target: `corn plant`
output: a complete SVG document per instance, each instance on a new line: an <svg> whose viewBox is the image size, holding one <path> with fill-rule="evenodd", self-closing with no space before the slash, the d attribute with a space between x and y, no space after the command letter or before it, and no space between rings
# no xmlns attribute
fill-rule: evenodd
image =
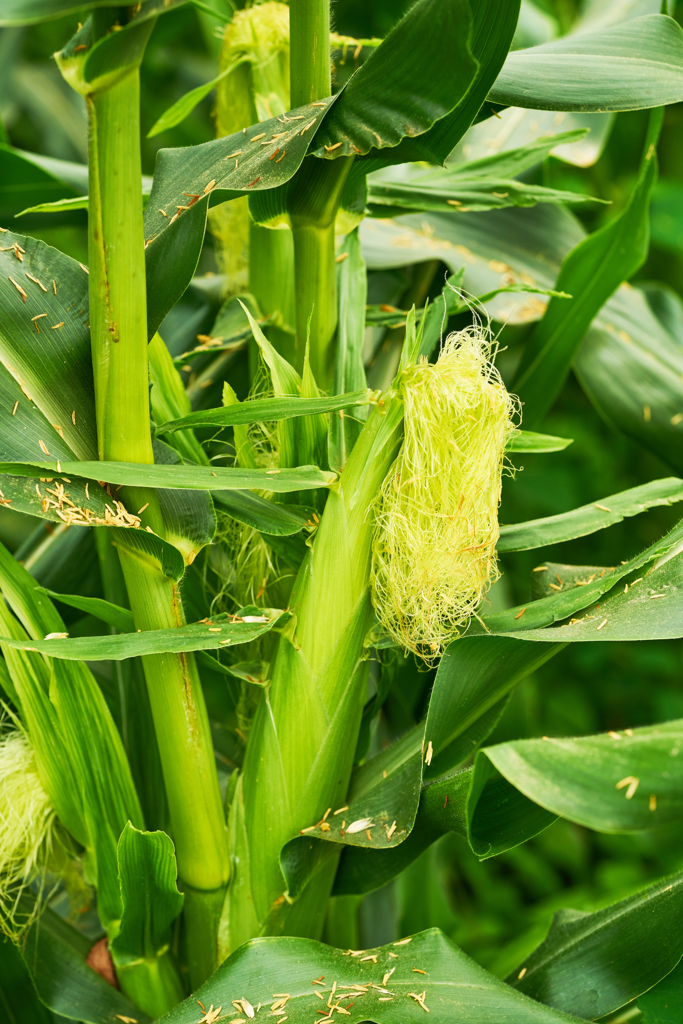
<svg viewBox="0 0 683 1024"><path fill-rule="evenodd" d="M683 480L667 476L547 518L499 526L500 488L514 488L517 457L564 451L572 440L540 432L572 369L593 405L621 431L681 470L682 352L638 290L623 284L645 261L663 107L683 100L683 31L658 3L630 18L610 3L603 19L549 42L514 49L520 0L417 0L381 41L335 35L328 0L268 2L232 12L196 2L223 40L215 77L167 109L151 135L178 124L216 87L216 139L159 152L151 187L140 173L140 68L156 21L188 0L145 0L132 6L98 0L84 16L73 0L3 0L0 24L18 27L72 14L75 33L54 55L62 76L84 102L88 120L87 169L3 147L5 178L34 216L87 210L88 266L7 223L0 236L0 502L46 523L21 561L0 545L0 681L4 694L0 757L0 901L6 962L32 979L23 1019L186 1024L257 1020L412 1020L555 1022L606 1017L652 990L665 999L681 954L682 873L589 915L565 913L505 981L488 973L434 927L373 949L359 950L358 909L362 898L400 877L435 841L452 832L466 837L471 857L490 859L535 837L560 817L606 834L661 829L681 821L681 721L575 738L524 739L486 745L515 687L570 643L682 638L683 523L612 568L539 561L525 605L501 599L499 554L549 548L683 498ZM623 110L650 110L639 175L622 210L589 236L567 208L596 198L532 183L527 173L558 148L585 145L584 113L607 119ZM57 558L66 545L84 568L96 563L100 589L68 594L41 586L31 570L39 554ZM213 283L197 271L209 225L222 273L214 323L198 335L194 301ZM405 267L413 276L398 308L388 294L368 303L368 271ZM498 324L533 322L515 366L501 361ZM413 719L394 725L383 709L393 688L404 694ZM519 144L494 142L521 122L529 131ZM99 625L79 633L73 609ZM76 923L89 906L90 932Z"/></svg>

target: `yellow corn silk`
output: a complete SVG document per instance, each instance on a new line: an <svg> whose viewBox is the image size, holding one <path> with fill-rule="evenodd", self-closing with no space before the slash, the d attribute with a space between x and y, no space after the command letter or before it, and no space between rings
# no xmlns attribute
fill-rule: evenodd
<svg viewBox="0 0 683 1024"><path fill-rule="evenodd" d="M498 577L495 549L498 537L498 512L506 445L516 426L518 402L506 389L491 360L490 331L477 323L463 331L449 336L436 363L421 362L404 370L399 390L405 406L405 441L375 503L376 525L373 547L372 596L379 623L400 645L430 660L440 655L447 644L457 636L476 610L489 585Z"/></svg>
<svg viewBox="0 0 683 1024"><path fill-rule="evenodd" d="M21 731L13 729L0 736L0 928L16 939L21 930L30 920L21 921L15 905L21 889L37 877L43 875L55 859L57 841L55 835L57 824L55 812L39 778L33 750L28 739Z"/></svg>

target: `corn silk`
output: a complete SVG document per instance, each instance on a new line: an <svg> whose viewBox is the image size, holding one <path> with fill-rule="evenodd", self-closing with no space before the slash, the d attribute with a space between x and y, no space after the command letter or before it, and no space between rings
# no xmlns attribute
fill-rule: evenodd
<svg viewBox="0 0 683 1024"><path fill-rule="evenodd" d="M403 371L399 390L405 406L404 443L375 503L376 526L373 543L372 597L379 624L398 644L430 661L439 656L476 612L488 588L499 576L495 551L499 533L498 514L506 446L517 427L519 404L508 392L491 359L491 330L478 323L448 337L435 364L424 359Z"/></svg>

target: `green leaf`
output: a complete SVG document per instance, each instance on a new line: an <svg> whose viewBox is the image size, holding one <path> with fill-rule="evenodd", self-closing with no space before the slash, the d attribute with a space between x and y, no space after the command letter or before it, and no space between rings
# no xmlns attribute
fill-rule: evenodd
<svg viewBox="0 0 683 1024"><path fill-rule="evenodd" d="M156 429L157 435L191 427L208 426L225 427L256 422L276 421L304 416L310 416L333 412L343 409L370 404L372 392L365 388L354 392L337 396L314 398L303 398L299 396L256 399L225 407L195 412L180 419L161 424Z"/></svg>
<svg viewBox="0 0 683 1024"><path fill-rule="evenodd" d="M38 462L0 462L0 472L10 472L26 476L35 476L37 471L101 480L106 483L124 486L200 490L206 491L263 489L283 493L329 486L336 479L335 474L319 470L317 466L305 466L294 469L270 470L212 467L189 465L153 465L130 463L82 461L55 464Z"/></svg>
<svg viewBox="0 0 683 1024"><path fill-rule="evenodd" d="M493 766L507 782L547 811L601 832L631 832L662 827L680 820L683 807L681 784L683 773L678 757L683 747L683 721L677 720L643 728L576 738L550 738L515 741L485 748L476 755L473 794L477 789L477 774L488 771L486 762Z"/></svg>
<svg viewBox="0 0 683 1024"><path fill-rule="evenodd" d="M18 947L4 936L0 941L0 1004L5 1012L7 1024L22 1024L27 1020L34 1024L55 1024L54 1019L45 1006L40 1002Z"/></svg>
<svg viewBox="0 0 683 1024"><path fill-rule="evenodd" d="M470 34L470 5L467 0L418 0L352 77L316 134L313 151L320 157L335 158L395 147L402 139L422 135L454 109L468 92L477 71L477 62L471 55L468 43Z"/></svg>
<svg viewBox="0 0 683 1024"><path fill-rule="evenodd" d="M505 451L529 454L534 453L547 453L565 450L572 443L574 439L567 439L528 431L520 430L511 438Z"/></svg>
<svg viewBox="0 0 683 1024"><path fill-rule="evenodd" d="M83 5L74 0L6 0L0 19L0 26L12 26L29 25L56 18L83 10ZM118 6L114 0L93 0L88 5L89 9L95 8L114 7ZM145 13L147 8L155 9L161 5L149 2L142 5ZM187 0L169 0L166 6L177 6Z"/></svg>
<svg viewBox="0 0 683 1024"><path fill-rule="evenodd" d="M524 643L504 637L467 637L451 643L440 661L425 728L425 747L431 743L432 751L429 764L425 766L425 778L434 778L442 775L467 758L473 752L471 737L464 750L461 741L464 734L519 683L562 649L563 644L545 648L540 656L531 654Z"/></svg>
<svg viewBox="0 0 683 1024"><path fill-rule="evenodd" d="M558 147L570 145L584 138L589 132L589 128L584 127L556 134L545 132L528 144L491 153L477 159L457 162L452 154L448 161L448 173L455 182L459 178L482 180L486 179L495 180L503 178L514 178L523 172L538 165ZM488 125L496 125L500 118L490 119L484 122ZM502 145L509 146L509 138Z"/></svg>
<svg viewBox="0 0 683 1024"><path fill-rule="evenodd" d="M657 173L655 149L663 117L662 111L656 111L651 116L638 182L626 208L620 216L581 242L565 259L555 287L573 295L571 302L551 299L543 319L526 345L520 366L513 384L524 404L525 423L533 428L540 423L561 390L578 347L595 315L623 280L631 276L643 262L647 254L649 241L648 212L651 192Z"/></svg>
<svg viewBox="0 0 683 1024"><path fill-rule="evenodd" d="M494 150L501 158L520 147L524 149L531 139L538 143L544 138L552 139L560 124L565 132L576 132L577 138L562 142L551 150L551 154L564 162L581 167L588 167L594 165L603 152L616 116L614 113L573 113L527 109L516 107L508 107L497 112L497 116L478 121L471 127L449 156L446 165L453 166L478 159L489 159L494 145L493 139L501 148Z"/></svg>
<svg viewBox="0 0 683 1024"><path fill-rule="evenodd" d="M36 586L36 591L44 594L61 603L80 610L97 618L121 632L133 632L135 627L132 613L127 609L100 598L84 597L77 595L69 595L57 593L44 587Z"/></svg>
<svg viewBox="0 0 683 1024"><path fill-rule="evenodd" d="M338 312L337 344L332 392L339 395L365 387L367 383L363 359L363 346L365 326L365 311L367 299L367 270L362 255L358 230L348 233L337 255L338 260L346 255L338 264L337 274ZM330 466L337 471L343 467L367 417L368 409L360 407L349 417L342 413L338 416L333 416L330 422L328 449Z"/></svg>
<svg viewBox="0 0 683 1024"><path fill-rule="evenodd" d="M226 491L213 493L214 501L236 520L269 536L292 536L299 533L307 525L312 526L312 509L292 504L284 505L270 501L253 492L245 491Z"/></svg>
<svg viewBox="0 0 683 1024"><path fill-rule="evenodd" d="M7 637L0 638L0 642L13 649L20 650L38 651L54 658L72 661L90 661L121 660L131 657L162 653L178 653L200 650L218 650L224 647L251 642L281 622L283 613L268 609L246 609L246 618L223 616L214 616L210 624L199 622L176 628L112 635L43 640L19 640Z"/></svg>
<svg viewBox="0 0 683 1024"><path fill-rule="evenodd" d="M678 1024L683 988L683 965L679 964L673 971L651 990L640 997L638 1001L638 1007L642 1015L642 1024Z"/></svg>
<svg viewBox="0 0 683 1024"><path fill-rule="evenodd" d="M0 254L0 303L3 309L0 337L0 448L5 459L27 459L44 455L43 444L55 459L96 458L97 447L88 319L88 271L74 260L36 239L4 231L0 236L4 250Z"/></svg>
<svg viewBox="0 0 683 1024"><path fill-rule="evenodd" d="M442 213L410 214L384 220L366 218L359 227L364 257L370 270L395 268L433 259L443 260L452 273L465 270L463 286L473 296L485 296L498 289L507 289L512 284L534 288L550 289L554 287L560 265L568 251L585 237L585 233L574 217L563 207L550 204L542 204L526 210L511 208L483 213L450 214ZM543 299L532 294L519 299L504 293L499 298L485 301L490 317L502 322L523 323L541 318L546 305Z"/></svg>
<svg viewBox="0 0 683 1024"><path fill-rule="evenodd" d="M510 53L501 72L489 94L489 100L508 106L529 107L545 110L613 111L649 108L679 102L683 97L683 31L670 17L654 14L592 32L583 31L543 45Z"/></svg>
<svg viewBox="0 0 683 1024"><path fill-rule="evenodd" d="M164 523L164 535L166 542L171 544L180 551L186 564L191 564L198 553L213 539L216 528L216 516L210 496L206 492L182 490L164 489L158 492L159 501ZM155 464L175 466L181 463L181 457L174 449L156 439L153 443Z"/></svg>
<svg viewBox="0 0 683 1024"><path fill-rule="evenodd" d="M150 1018L119 991L110 985L84 962L90 943L77 931L47 908L29 933L22 955L42 1003L56 1014L87 1024L117 1024L123 1016L142 1024L148 1024ZM22 1024L27 1018L19 1018Z"/></svg>
<svg viewBox="0 0 683 1024"><path fill-rule="evenodd" d="M68 211L83 210L89 210L89 198L87 195L61 199L56 201L42 202L36 205L23 209L15 215L17 217L33 213L56 213Z"/></svg>
<svg viewBox="0 0 683 1024"><path fill-rule="evenodd" d="M683 904L683 875L679 873L665 878L647 889L592 914L563 909L556 913L546 939L506 980L508 984L541 1002L582 1018L593 1020L613 1012L644 993L672 971L683 954L679 923Z"/></svg>
<svg viewBox="0 0 683 1024"><path fill-rule="evenodd" d="M194 109L215 87L220 81L235 69L235 64L231 64L218 75L209 81L187 92L168 108L157 120L147 134L148 139L153 137L181 123Z"/></svg>
<svg viewBox="0 0 683 1024"><path fill-rule="evenodd" d="M479 0L471 9L470 52L478 66L471 86L454 108L428 131L416 138L406 138L394 149L367 161L364 168L359 165L358 174L390 164L424 160L437 164L442 164L477 116L507 57L519 16L520 0ZM430 67L426 75L434 73Z"/></svg>
<svg viewBox="0 0 683 1024"><path fill-rule="evenodd" d="M467 837L466 802L472 775L471 767L449 778L449 792L447 801L438 784L431 783L423 788L420 803L414 825L408 837L400 845L384 849L376 848L348 847L343 851L334 884L333 895L353 895L371 892L380 888L397 876L441 836L452 831Z"/></svg>
<svg viewBox="0 0 683 1024"><path fill-rule="evenodd" d="M561 514L514 525L502 525L497 546L498 552L526 550L563 542L587 535L610 526L627 518L637 515L653 507L670 505L683 499L683 481L677 478L665 478L603 498L598 501Z"/></svg>
<svg viewBox="0 0 683 1024"><path fill-rule="evenodd" d="M603 610L602 596L610 591L625 578L640 571L651 562L655 562L649 573L642 572L642 577L648 579L647 588L658 572L665 571L656 567L669 565L668 573L678 574L679 558L677 553L683 540L683 522L679 522L671 531L640 554L603 574L585 582L584 586L571 586L545 598L527 604L484 616L481 625L471 626L471 632L478 632L483 629L497 633L509 633L527 639L557 640L561 635L563 642L570 642L576 634L576 623L562 628L561 634L543 629L599 602ZM595 632L589 622L585 621L582 639L588 639L590 634ZM607 639L604 627L594 639ZM676 601L676 590L672 587L672 599ZM635 635L631 639L655 638ZM656 618L656 612L650 621L650 627ZM595 628L605 616L601 614ZM630 601L635 599L629 588Z"/></svg>
<svg viewBox="0 0 683 1024"><path fill-rule="evenodd" d="M77 201L81 193L87 192L87 169L79 165L39 156L16 149L0 142L0 215L4 218L16 215L28 205L33 207L58 200L65 202Z"/></svg>
<svg viewBox="0 0 683 1024"><path fill-rule="evenodd" d="M530 207L540 203L578 203L596 201L595 197L574 192L556 190L516 180L512 178L467 176L446 168L426 169L408 164L403 168L400 178L394 169L373 174L368 183L367 202L371 216L387 216L387 207L394 210L439 211L463 213L505 208L511 206Z"/></svg>
<svg viewBox="0 0 683 1024"><path fill-rule="evenodd" d="M121 834L118 845L118 859L122 907L120 929L110 944L111 951L120 983L137 1004L146 1007L158 1017L182 999L183 991L170 956L171 926L183 907L184 898L177 888L177 866L173 842L164 832L142 832L128 823Z"/></svg>
<svg viewBox="0 0 683 1024"><path fill-rule="evenodd" d="M324 981L316 988L329 1002L333 979L339 992L359 987L341 999L341 1007L354 1005L348 1011L351 1024L367 1021L385 1022L400 1020L409 1024L424 1020L425 1007L440 1020L458 1020L459 1024L481 1024L483 1019L505 1020L506 1024L568 1024L575 1019L521 995L471 960L437 929L421 932L397 947L391 945L363 952L369 961L310 939L287 937L256 938L233 953L194 995L162 1019L163 1024L196 1024L198 999L206 1006L228 1006L233 995L246 1002L249 1008L273 1003L273 991L289 992L286 1011L291 1024L309 1024L321 1004L311 986L311 980L323 976ZM424 975L416 975L413 968L426 971ZM382 981L387 972L392 972L384 986ZM423 1006L415 999L424 993ZM361 999L360 985L365 989Z"/></svg>
<svg viewBox="0 0 683 1024"><path fill-rule="evenodd" d="M627 584L628 590L617 588L599 601L599 606L592 601L588 605L579 597L582 616L556 629L534 629L514 634L524 639L539 641L562 638L564 642L677 639L683 636L683 554L677 553L675 547L670 554L661 558L655 567L638 579ZM569 599L572 593L588 590L594 582L568 591L565 599ZM553 603L556 598L547 598L534 604ZM611 574L605 573L603 580L607 580ZM557 598L565 597L558 593Z"/></svg>
<svg viewBox="0 0 683 1024"><path fill-rule="evenodd" d="M683 350L652 313L642 293L637 289L622 287L604 308L589 329L575 359L574 368L583 389L598 412L620 431L652 451L677 471L683 473L683 401L681 397L681 380L683 376Z"/></svg>
<svg viewBox="0 0 683 1024"><path fill-rule="evenodd" d="M208 206L264 189L273 189L289 180L301 165L318 126L334 99L329 98L262 122L244 131L193 147L163 149L158 153L152 190L145 214L145 222L149 337L153 336L165 316L188 286L196 269L203 241Z"/></svg>

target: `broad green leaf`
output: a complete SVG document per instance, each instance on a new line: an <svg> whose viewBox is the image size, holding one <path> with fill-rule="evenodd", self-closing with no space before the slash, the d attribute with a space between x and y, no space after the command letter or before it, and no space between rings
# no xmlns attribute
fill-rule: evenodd
<svg viewBox="0 0 683 1024"><path fill-rule="evenodd" d="M190 427L212 426L225 427L256 422L275 421L303 416L310 416L333 412L343 409L370 404L372 393L365 388L351 393L328 397L312 398L303 398L299 396L258 399L220 408L194 412L180 419L164 423L155 429L158 435Z"/></svg>
<svg viewBox="0 0 683 1024"><path fill-rule="evenodd" d="M6 26L34 24L83 10L83 5L73 0L6 0L0 18L0 25ZM118 7L114 0L93 0L88 4L88 8ZM145 14L148 8L158 13L159 3L153 0L142 5ZM168 0L166 7L177 6L187 0Z"/></svg>
<svg viewBox="0 0 683 1024"><path fill-rule="evenodd" d="M441 659L429 707L425 730L425 751L431 746L429 761L425 766L425 778L434 778L445 773L463 761L472 751L471 742L465 750L458 740L519 683L562 649L563 643L544 649L540 656L532 656L522 642L503 637L468 637L452 642Z"/></svg>
<svg viewBox="0 0 683 1024"><path fill-rule="evenodd" d="M478 632L483 629L497 633L512 633L526 639L558 640L561 634L563 642L569 642L575 634L575 625L561 629L562 633L558 635L543 629L599 602L602 610L601 598L625 578L642 570L652 562L656 562L649 573L642 572L642 578L647 579L646 588L658 572L665 572L658 565L670 566L667 572L677 573L680 559L677 553L683 540L683 521L640 554L605 573L585 582L585 586L576 586L560 590L552 596L484 616L480 625L470 627L472 632ZM593 639L607 639L604 627ZM632 636L632 639L644 639L649 637ZM675 587L672 587L674 601L676 597ZM589 638L584 634L581 639Z"/></svg>
<svg viewBox="0 0 683 1024"><path fill-rule="evenodd" d="M601 155L609 137L616 115L612 113L594 113L566 112L508 107L497 112L497 116L473 124L449 156L446 165L454 168L461 163L482 159L489 159L492 149L502 158L507 152L534 146L545 138L552 137L559 127L578 136L574 141L561 142L551 150L551 155L567 163L582 167L593 166Z"/></svg>
<svg viewBox="0 0 683 1024"><path fill-rule="evenodd" d="M314 152L321 157L351 156L394 147L404 138L422 135L460 104L469 91L477 71L477 62L469 52L470 6L468 0L418 0L352 77L316 134Z"/></svg>
<svg viewBox="0 0 683 1024"><path fill-rule="evenodd" d="M570 910L562 910L556 913L546 939L506 980L508 984L541 1002L583 1018L594 1020L615 1011L653 987L675 967L683 952L679 925L683 899L683 877L680 873L663 879L655 885L628 898L591 914Z"/></svg>
<svg viewBox="0 0 683 1024"><path fill-rule="evenodd" d="M120 929L111 942L111 951L120 983L137 1004L147 1006L157 1017L183 998L183 991L170 955L171 926L182 909L184 898L177 888L177 866L173 842L164 832L146 832L137 830L129 822L121 834L118 845L118 860L122 907ZM163 980L154 990L149 981L157 976Z"/></svg>
<svg viewBox="0 0 683 1024"><path fill-rule="evenodd" d="M35 586L36 590L63 604L73 607L97 618L121 632L133 632L135 628L132 613L127 609L100 598L86 597L79 595L60 594L43 587Z"/></svg>
<svg viewBox="0 0 683 1024"><path fill-rule="evenodd" d="M652 313L642 293L638 289L622 287L606 305L589 329L575 359L574 368L583 389L598 412L619 430L655 453L678 472L683 472L683 399L681 395L681 380L683 376L683 350Z"/></svg>
<svg viewBox="0 0 683 1024"><path fill-rule="evenodd" d="M85 962L90 944L86 938L47 908L29 932L23 956L39 997L44 1005L61 1017L89 1024L118 1024L123 1019L133 1020L140 1024L147 1024L151 1019L117 989L110 985ZM26 1024L27 1018L22 1017L17 1024Z"/></svg>
<svg viewBox="0 0 683 1024"><path fill-rule="evenodd" d="M315 995L312 979L324 979L315 989L323 995L322 1006L340 1004L350 1017L349 1024L403 1020L409 1024L424 1020L425 1009L441 1020L457 1020L463 1024L481 1024L482 1020L504 1020L508 1024L558 1024L577 1020L519 994L471 960L437 929L430 929L400 943L351 954L309 939L290 937L255 938L231 955L193 996L162 1018L163 1024L196 1024L198 999L205 1006L229 1006L233 995L250 1009L275 1003L273 992L287 993L286 1014L292 1024L308 1024L319 1012L320 1001ZM334 982L337 995L331 999Z"/></svg>
<svg viewBox="0 0 683 1024"><path fill-rule="evenodd" d="M505 449L509 452L526 453L524 454L553 452L565 450L574 440L536 433L531 431L519 430L512 438Z"/></svg>
<svg viewBox="0 0 683 1024"><path fill-rule="evenodd" d="M512 208L484 213L449 214L443 213L409 214L383 220L366 218L359 227L364 257L370 270L395 268L433 259L443 260L452 273L465 270L463 286L473 296L483 296L513 284L550 289L554 287L560 264L569 250L586 236L583 229L565 208L547 203L527 209ZM523 323L541 318L547 304L543 296L504 294L485 302L489 315L502 322Z"/></svg>
<svg viewBox="0 0 683 1024"><path fill-rule="evenodd" d="M73 0L9 0L3 10L0 19L0 26L18 26L37 23L46 20L59 17L81 9ZM101 7L112 6L112 0L95 0L92 7Z"/></svg>
<svg viewBox="0 0 683 1024"><path fill-rule="evenodd" d="M601 832L630 832L661 827L680 820L683 804L681 785L683 773L678 756L683 748L683 722L677 720L637 729L576 738L549 738L515 741L485 748L477 754L473 792L477 789L477 774L489 772L486 762L493 766L507 782L547 811Z"/></svg>
<svg viewBox="0 0 683 1024"><path fill-rule="evenodd" d="M76 261L36 239L3 231L0 237L4 251L0 252L0 301L3 310L0 337L0 447L5 458L18 459L38 457L47 449L52 457L65 460L96 457L97 449L92 371L88 328L88 273Z"/></svg>
<svg viewBox="0 0 683 1024"><path fill-rule="evenodd" d="M210 622L200 622L170 629L90 637L20 640L9 637L0 637L0 643L16 650L38 651L57 659L65 659L69 661L92 661L121 660L131 657L162 653L179 653L191 651L215 650L253 641L281 622L283 613L269 609L247 609L244 616L214 616Z"/></svg>
<svg viewBox="0 0 683 1024"><path fill-rule="evenodd" d="M579 597L582 614L561 627L553 629L534 629L514 634L524 639L543 642L561 638L565 642L678 639L683 635L683 557L678 546L669 555L661 558L655 567L641 577L618 588L594 604L595 599L588 604ZM585 591L596 584L591 582L567 591L565 600L578 591ZM554 602L556 598L547 598L535 603ZM607 571L601 579L608 580L611 574ZM528 607L527 615L534 608L533 604ZM556 594L560 599L566 595Z"/></svg>
<svg viewBox="0 0 683 1024"><path fill-rule="evenodd" d="M642 1015L642 1024L679 1024L681 1001L683 997L683 965L679 963L677 967L657 985L638 999L638 1007Z"/></svg>
<svg viewBox="0 0 683 1024"><path fill-rule="evenodd" d="M185 561L182 554L176 547L150 532L134 529L118 529L115 535L117 546L125 547L135 553L138 558L144 560L153 568L177 582L182 578L185 571Z"/></svg>
<svg viewBox="0 0 683 1024"><path fill-rule="evenodd" d="M301 165L317 128L333 100L329 98L262 122L244 131L193 147L161 150L158 154L152 190L145 214L146 256L148 291L148 331L152 338L164 317L189 285L196 268L203 241L208 205L245 195L251 190L273 189L289 180Z"/></svg>
<svg viewBox="0 0 683 1024"><path fill-rule="evenodd" d="M415 138L405 138L395 149L371 156L364 167L358 167L358 173L368 172L391 163L400 163L424 160L441 165L477 116L506 59L518 20L520 0L481 0L471 6L470 52L478 66L470 89L450 112L425 133ZM433 73L431 68L426 74Z"/></svg>
<svg viewBox="0 0 683 1024"><path fill-rule="evenodd" d="M313 510L302 506L291 504L284 505L268 500L253 492L245 491L218 491L213 494L214 502L238 521L270 536L292 536L301 532L304 527L314 525L312 518Z"/></svg>
<svg viewBox="0 0 683 1024"><path fill-rule="evenodd" d="M530 49L511 52L488 97L493 102L511 106L539 108L545 110L612 111L648 108L679 102L683 97L683 31L674 20L656 13L594 32L580 32Z"/></svg>
<svg viewBox="0 0 683 1024"><path fill-rule="evenodd" d="M513 383L524 405L525 423L533 428L540 423L561 390L576 352L592 320L622 281L631 276L646 258L649 241L648 212L651 192L657 173L655 149L663 117L662 111L656 111L651 116L638 182L626 208L620 216L584 240L566 257L555 286L573 295L571 302L551 299L543 319L527 342L519 369Z"/></svg>
<svg viewBox="0 0 683 1024"><path fill-rule="evenodd" d="M673 340L683 347L683 299L667 285L656 283L644 283L642 289L651 310Z"/></svg>
<svg viewBox="0 0 683 1024"><path fill-rule="evenodd" d="M501 525L497 546L498 552L524 550L546 546L585 536L643 512L653 507L670 505L683 499L683 482L676 477L659 480L609 496L566 513L513 525Z"/></svg>
<svg viewBox="0 0 683 1024"><path fill-rule="evenodd" d="M4 1009L6 1024L23 1024L27 1019L33 1024L55 1024L53 1016L38 998L29 973L21 955L19 948L5 936L0 941L0 1005Z"/></svg>
<svg viewBox="0 0 683 1024"><path fill-rule="evenodd" d="M472 768L449 777L448 801L441 791L440 784L430 783L423 788L420 803L414 825L408 837L400 845L384 849L365 847L346 847L341 856L333 891L333 895L355 895L371 892L382 887L408 867L420 854L445 833L453 831L465 837L467 832L466 802L472 775Z"/></svg>
<svg viewBox="0 0 683 1024"><path fill-rule="evenodd" d="M36 462L18 463L0 462L0 471L34 477L37 471L94 479L122 486L201 490L209 491L262 489L283 493L329 486L336 479L335 474L319 470L317 466L305 466L294 469L270 470L230 468L189 465L169 465L85 461L81 462L48 463Z"/></svg>
<svg viewBox="0 0 683 1024"><path fill-rule="evenodd" d="M94 481L89 482L87 491L83 481L68 477L48 476L33 478L0 474L0 488L2 504L9 508L56 523L71 525L104 525L107 521L117 517L121 503L111 498L107 491Z"/></svg>

